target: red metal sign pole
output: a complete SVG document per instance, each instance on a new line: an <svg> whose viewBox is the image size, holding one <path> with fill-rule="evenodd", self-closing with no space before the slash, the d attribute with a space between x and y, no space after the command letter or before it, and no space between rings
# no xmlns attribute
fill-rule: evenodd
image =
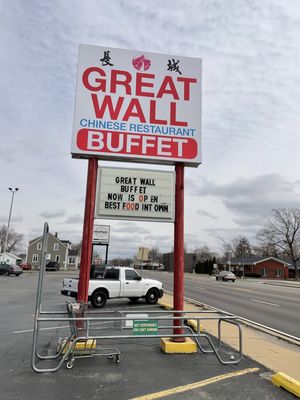
<svg viewBox="0 0 300 400"><path fill-rule="evenodd" d="M183 310L184 306L184 164L180 163L175 166L176 179L175 194L175 213L174 236L174 293L173 306L174 310ZM174 320L174 325L173 334L184 334L184 329L175 327L182 325L182 320ZM173 338L173 341L180 342L184 342L186 338L182 337ZM174 316L181 316L181 313L174 313Z"/></svg>
<svg viewBox="0 0 300 400"><path fill-rule="evenodd" d="M82 244L80 270L78 286L78 292L77 301L78 303L82 302L87 303L88 301L88 293L90 270L91 259L92 253L92 244L93 232L95 203L96 185L98 162L97 158L89 158L88 163L87 184L86 189L85 210L83 227Z"/></svg>

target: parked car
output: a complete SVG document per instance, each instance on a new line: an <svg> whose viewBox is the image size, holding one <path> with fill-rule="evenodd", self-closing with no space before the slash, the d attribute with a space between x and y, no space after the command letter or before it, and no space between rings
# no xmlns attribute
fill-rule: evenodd
<svg viewBox="0 0 300 400"><path fill-rule="evenodd" d="M24 270L30 270L32 269L32 265L28 263L24 263L26 262L22 263L21 262L20 267Z"/></svg>
<svg viewBox="0 0 300 400"><path fill-rule="evenodd" d="M235 282L236 278L236 275L233 273L229 271L220 271L216 276L216 280L219 281L219 280L226 281L230 281Z"/></svg>
<svg viewBox="0 0 300 400"><path fill-rule="evenodd" d="M49 261L46 265L46 271L58 271L60 267L59 263L53 261Z"/></svg>
<svg viewBox="0 0 300 400"><path fill-rule="evenodd" d="M23 269L18 266L13 264L1 263L0 266L0 274L3 275L10 276L8 275L13 275L18 276L22 274L23 273Z"/></svg>
<svg viewBox="0 0 300 400"><path fill-rule="evenodd" d="M121 267L107 267L103 279L92 279L89 281L88 296L88 300L92 302L93 307L98 308L104 307L108 299L121 298L128 298L131 302L136 303L140 298L144 298L148 304L156 304L159 299L163 296L163 286L162 282L155 280L142 278L133 268ZM61 295L69 296L77 298L78 288L78 278L64 278L61 290Z"/></svg>

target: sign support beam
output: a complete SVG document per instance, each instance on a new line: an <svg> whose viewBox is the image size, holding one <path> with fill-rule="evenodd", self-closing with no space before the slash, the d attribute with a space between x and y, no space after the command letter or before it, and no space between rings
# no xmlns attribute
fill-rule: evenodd
<svg viewBox="0 0 300 400"><path fill-rule="evenodd" d="M178 163L175 167L176 178L175 193L175 212L174 235L174 278L173 308L175 310L184 310L184 163ZM174 320L174 325L173 334L184 334L184 329L176 326L182 326L182 320ZM172 339L172 341L181 342L185 342L185 337L177 337ZM174 313L174 317L183 315L181 313Z"/></svg>
<svg viewBox="0 0 300 400"><path fill-rule="evenodd" d="M89 284L90 268L92 253L93 228L94 222L95 199L96 189L98 162L97 158L90 158L88 161L87 184L86 187L85 210L83 228L82 243L82 247L80 269L79 279L78 286L78 294L77 301L78 303L82 302L87 303L88 301L88 290Z"/></svg>
<svg viewBox="0 0 300 400"><path fill-rule="evenodd" d="M106 248L105 261L105 265L107 265L108 261L108 246L110 245L106 244Z"/></svg>

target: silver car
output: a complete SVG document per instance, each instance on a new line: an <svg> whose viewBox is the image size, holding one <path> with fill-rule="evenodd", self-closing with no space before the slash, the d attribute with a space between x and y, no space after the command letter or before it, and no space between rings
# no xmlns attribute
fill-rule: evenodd
<svg viewBox="0 0 300 400"><path fill-rule="evenodd" d="M226 281L230 281L235 282L236 278L236 275L233 273L229 271L220 271L216 276L216 280L219 281L219 280Z"/></svg>
<svg viewBox="0 0 300 400"><path fill-rule="evenodd" d="M0 275L4 275L6 276L13 275L18 276L22 274L23 273L23 269L18 266L13 264L1 263L0 266Z"/></svg>

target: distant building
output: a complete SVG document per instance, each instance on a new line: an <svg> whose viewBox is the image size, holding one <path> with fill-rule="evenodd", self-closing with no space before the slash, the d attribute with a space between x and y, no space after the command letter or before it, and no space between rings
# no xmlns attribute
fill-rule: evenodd
<svg viewBox="0 0 300 400"><path fill-rule="evenodd" d="M22 261L22 258L13 254L6 252L0 254L0 262L11 264L15 264L19 265Z"/></svg>
<svg viewBox="0 0 300 400"><path fill-rule="evenodd" d="M78 250L71 250L71 242L67 240L60 240L57 235L57 233L53 234L49 232L46 258L46 262L53 261L59 263L61 269L77 269L79 264ZM42 250L43 236L39 236L39 237L32 240L29 243L26 260L26 262L32 264L33 268L38 269L40 265L42 256Z"/></svg>
<svg viewBox="0 0 300 400"><path fill-rule="evenodd" d="M184 258L184 272L190 272L190 273L194 272L196 263L196 254L194 253L185 253ZM165 270L168 271L173 272L174 270L174 254L173 252L171 253L167 253L163 254L163 265L165 266Z"/></svg>
<svg viewBox="0 0 300 400"><path fill-rule="evenodd" d="M69 268L74 267L74 269L78 269L79 267L80 261L80 257L79 252L78 250L74 250L70 249L68 254L68 258L67 265Z"/></svg>
<svg viewBox="0 0 300 400"><path fill-rule="evenodd" d="M244 270L244 276L253 277L257 276L258 277L274 279L286 279L292 276L294 268L285 260L278 259L274 257L268 257L250 256L252 257L238 258L233 258L229 260L220 260L217 262L219 270L228 270L233 272L239 276L243 275L243 268Z"/></svg>

